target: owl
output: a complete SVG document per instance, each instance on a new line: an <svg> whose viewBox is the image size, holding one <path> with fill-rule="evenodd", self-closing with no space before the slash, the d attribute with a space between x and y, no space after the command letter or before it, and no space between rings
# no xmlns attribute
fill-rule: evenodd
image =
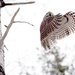
<svg viewBox="0 0 75 75"><path fill-rule="evenodd" d="M73 32L75 31L75 12L69 12L64 15L60 14L60 13L56 15L55 15L51 12L50 12L46 13L46 15L44 17L40 27L40 37L41 43L45 50L46 49L50 49L52 45L53 47L54 43L57 43L55 42L59 39L65 38L64 37L69 35Z"/></svg>

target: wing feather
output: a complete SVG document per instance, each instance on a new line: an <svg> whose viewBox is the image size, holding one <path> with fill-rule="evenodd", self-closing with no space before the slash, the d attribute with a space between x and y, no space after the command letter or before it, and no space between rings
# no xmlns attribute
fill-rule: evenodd
<svg viewBox="0 0 75 75"><path fill-rule="evenodd" d="M60 14L58 14L58 15L50 17L46 19L41 23L40 32L40 38L43 46L46 50L46 45L49 49L51 44L52 45L55 41L55 40L54 36L53 38L49 38L51 33L55 31L55 30L59 28L57 27L61 25L60 22L61 22L61 18L62 18ZM50 42L51 43L48 42L49 40ZM43 40L43 41L42 42L42 40ZM49 44L50 44L50 45L49 46Z"/></svg>
<svg viewBox="0 0 75 75"><path fill-rule="evenodd" d="M46 36L47 38L48 33L49 33L53 30L53 26L52 28L51 23L54 18L55 17L51 17L45 20L41 23L40 31L41 35L40 33L41 37L41 40L45 38ZM51 25L48 25L49 24Z"/></svg>
<svg viewBox="0 0 75 75"><path fill-rule="evenodd" d="M69 12L64 15L62 16L65 17L67 21L63 24L61 22L61 25L63 25L61 29L59 28L60 31L56 34L56 37L59 39L64 38L64 37L69 35L73 32L75 32L75 13L73 12ZM62 21L63 21L63 20L62 19Z"/></svg>

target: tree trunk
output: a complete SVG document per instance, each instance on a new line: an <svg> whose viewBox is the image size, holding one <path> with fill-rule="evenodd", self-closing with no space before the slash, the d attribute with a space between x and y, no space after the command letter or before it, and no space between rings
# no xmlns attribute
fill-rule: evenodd
<svg viewBox="0 0 75 75"><path fill-rule="evenodd" d="M0 75L5 75L4 62L4 52L3 45L0 49ZM0 10L0 40L2 38L1 25L1 7Z"/></svg>

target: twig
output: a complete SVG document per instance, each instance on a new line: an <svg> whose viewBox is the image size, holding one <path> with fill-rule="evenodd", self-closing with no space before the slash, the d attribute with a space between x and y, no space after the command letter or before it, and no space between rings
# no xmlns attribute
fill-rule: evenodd
<svg viewBox="0 0 75 75"><path fill-rule="evenodd" d="M0 41L0 49L2 46L3 42L5 39L9 31L9 30L11 27L16 16L20 9L19 7L18 9L15 13L11 20L10 24L8 25L6 30Z"/></svg>
<svg viewBox="0 0 75 75"><path fill-rule="evenodd" d="M3 25L6 27L7 29L7 25Z"/></svg>
<svg viewBox="0 0 75 75"><path fill-rule="evenodd" d="M7 47L4 43L4 47L6 48L7 51L9 49Z"/></svg>
<svg viewBox="0 0 75 75"><path fill-rule="evenodd" d="M24 21L13 21L13 23L26 23L32 26L34 26L34 25L28 22Z"/></svg>

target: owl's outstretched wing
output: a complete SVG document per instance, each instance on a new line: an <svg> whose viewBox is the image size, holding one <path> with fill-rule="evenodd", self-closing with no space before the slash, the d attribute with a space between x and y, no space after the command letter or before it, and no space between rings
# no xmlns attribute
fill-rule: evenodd
<svg viewBox="0 0 75 75"><path fill-rule="evenodd" d="M57 39L60 39L66 36L70 35L70 33L75 31L75 12L69 12L62 16L62 18L63 18L61 23L61 27L59 27L59 30L56 35ZM64 21L65 19L65 23Z"/></svg>
<svg viewBox="0 0 75 75"><path fill-rule="evenodd" d="M73 12L69 12L64 15L63 16L59 14L56 15L48 18L44 20L43 21L41 24L40 30L40 34L41 42L42 45L45 49L48 48L50 49L50 46L54 44L56 41L56 39L60 39L70 34L70 33L75 31L75 13Z"/></svg>
<svg viewBox="0 0 75 75"><path fill-rule="evenodd" d="M54 39L51 39L50 37L53 32L55 32L56 28L57 30L58 28L61 24L60 23L62 19L62 15L59 14L55 16L52 16L42 21L40 28L40 37L42 46L46 49L46 47L50 48L49 41L50 38L52 42L54 42ZM52 44L52 43L51 42L51 44Z"/></svg>

